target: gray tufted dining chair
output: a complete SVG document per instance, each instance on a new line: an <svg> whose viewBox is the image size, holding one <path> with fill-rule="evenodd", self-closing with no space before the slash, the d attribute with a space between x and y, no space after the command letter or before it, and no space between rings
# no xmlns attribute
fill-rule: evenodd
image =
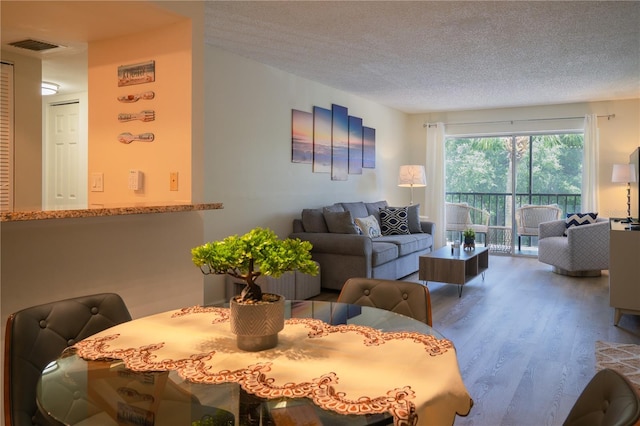
<svg viewBox="0 0 640 426"><path fill-rule="evenodd" d="M345 283L337 300L340 303L347 303L378 308L390 311L410 317L432 326L432 320L430 294L426 286L413 282L366 278L350 278Z"/></svg>
<svg viewBox="0 0 640 426"><path fill-rule="evenodd" d="M123 300L118 294L104 293L62 300L27 308L10 315L6 325L4 364L4 404L5 426L25 426L58 424L43 416L38 409L36 401L36 391L37 383L43 369L52 361L59 357L64 349L89 336L121 323L131 320L131 316Z"/></svg>
<svg viewBox="0 0 640 426"><path fill-rule="evenodd" d="M640 424L640 396L635 388L623 374L611 369L604 369L597 372L586 386L576 401L562 426L631 426Z"/></svg>

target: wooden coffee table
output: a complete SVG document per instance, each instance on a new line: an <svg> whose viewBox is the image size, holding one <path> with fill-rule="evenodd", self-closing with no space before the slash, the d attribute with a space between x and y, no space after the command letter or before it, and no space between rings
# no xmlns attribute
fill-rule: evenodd
<svg viewBox="0 0 640 426"><path fill-rule="evenodd" d="M461 298L463 284L481 274L484 282L485 271L489 268L489 252L487 247L477 247L473 250L463 250L461 247L459 256L454 256L451 251L451 246L446 246L425 255L419 257L419 279L427 282L432 281L441 282L451 284L456 284L460 287L458 293Z"/></svg>

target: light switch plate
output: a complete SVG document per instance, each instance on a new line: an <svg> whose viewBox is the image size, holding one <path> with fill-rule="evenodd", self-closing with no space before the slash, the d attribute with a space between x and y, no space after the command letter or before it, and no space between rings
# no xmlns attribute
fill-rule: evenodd
<svg viewBox="0 0 640 426"><path fill-rule="evenodd" d="M99 172L95 172L91 174L90 192L103 192L104 190L104 178L103 173Z"/></svg>

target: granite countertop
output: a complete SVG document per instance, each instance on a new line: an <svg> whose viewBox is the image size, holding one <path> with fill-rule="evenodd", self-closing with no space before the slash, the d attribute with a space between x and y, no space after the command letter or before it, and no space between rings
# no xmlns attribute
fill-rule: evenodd
<svg viewBox="0 0 640 426"><path fill-rule="evenodd" d="M113 216L139 214L165 213L223 209L223 203L202 203L198 204L182 203L148 204L150 205L140 204L124 205L110 207L103 205L97 205L84 209L53 210L41 211L24 211L4 212L0 213L0 222L25 221L34 220L57 219Z"/></svg>

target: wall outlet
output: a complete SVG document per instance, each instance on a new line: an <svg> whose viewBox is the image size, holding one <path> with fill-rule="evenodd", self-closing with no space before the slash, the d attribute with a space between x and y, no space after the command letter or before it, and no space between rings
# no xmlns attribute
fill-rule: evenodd
<svg viewBox="0 0 640 426"><path fill-rule="evenodd" d="M104 179L103 173L99 172L93 172L95 173L91 173L91 180L90 191L93 192L103 192L104 190L104 185L103 187L104 181L103 183Z"/></svg>
<svg viewBox="0 0 640 426"><path fill-rule="evenodd" d="M178 191L178 172L170 172L170 191Z"/></svg>

